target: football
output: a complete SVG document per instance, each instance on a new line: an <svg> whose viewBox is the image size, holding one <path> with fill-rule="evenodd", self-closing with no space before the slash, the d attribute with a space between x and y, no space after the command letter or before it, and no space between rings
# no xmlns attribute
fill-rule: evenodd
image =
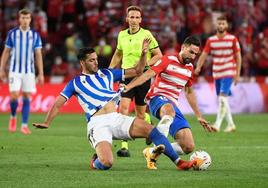
<svg viewBox="0 0 268 188"><path fill-rule="evenodd" d="M200 151L196 151L190 156L190 160L195 160L193 159L197 160L197 164L193 166L193 169L196 170L207 170L211 164L212 162L210 155L206 152L201 150Z"/></svg>

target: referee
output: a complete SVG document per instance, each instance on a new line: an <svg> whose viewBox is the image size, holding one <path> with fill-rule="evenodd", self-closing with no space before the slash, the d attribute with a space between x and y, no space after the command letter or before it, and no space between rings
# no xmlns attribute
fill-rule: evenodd
<svg viewBox="0 0 268 188"><path fill-rule="evenodd" d="M151 40L149 51L147 58L147 65L144 70L146 70L163 56L159 48L158 43L149 30L144 29L139 26L142 20L142 11L140 7L136 6L131 6L127 8L126 13L127 14L126 21L128 24L128 29L123 30L119 32L117 43L117 48L112 58L109 68L113 68L120 64L120 61L122 70L123 69L133 68L140 58L141 53L141 45L144 38L150 38ZM122 98L120 103L119 112L127 116L129 112L129 106L133 98L135 101L135 110L137 118L145 119L148 114L146 114L146 104L144 99L149 89L151 84L150 79L142 85L134 88L126 93L122 94ZM128 145L126 141L122 141L122 148L116 153L120 157L129 157ZM127 84L133 79L127 79L122 83Z"/></svg>

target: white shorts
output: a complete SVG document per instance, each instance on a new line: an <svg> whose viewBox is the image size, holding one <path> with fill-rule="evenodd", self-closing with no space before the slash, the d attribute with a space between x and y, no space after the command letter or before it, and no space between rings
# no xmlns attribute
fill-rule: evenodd
<svg viewBox="0 0 268 188"><path fill-rule="evenodd" d="M88 140L93 147L95 148L97 144L103 141L106 141L112 144L112 140L115 139L115 140L120 139L118 140L132 139L129 133L130 128L135 118L136 117L132 117L128 116L115 112L113 113L112 113L96 116L91 117L91 120L88 122L87 127L87 134Z"/></svg>
<svg viewBox="0 0 268 188"><path fill-rule="evenodd" d="M13 73L9 73L9 89L11 92L16 91L18 91L23 90L21 91L26 92L35 93L36 91L35 75L33 74L25 74Z"/></svg>

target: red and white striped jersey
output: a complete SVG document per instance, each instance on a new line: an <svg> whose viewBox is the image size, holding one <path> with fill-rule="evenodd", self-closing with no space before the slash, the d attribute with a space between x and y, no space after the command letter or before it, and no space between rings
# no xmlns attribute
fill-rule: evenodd
<svg viewBox="0 0 268 188"><path fill-rule="evenodd" d="M235 36L228 33L221 38L220 38L216 35L209 37L206 43L204 50L206 53L211 54L213 60L213 64L212 69L214 79L218 79L226 77L234 77L236 73L236 67L235 54L240 51L240 46L238 40Z"/></svg>
<svg viewBox="0 0 268 188"><path fill-rule="evenodd" d="M151 87L146 96L146 99L149 100L155 96L164 96L166 97L177 105L178 105L178 98L180 93L185 86L189 86L190 87L192 86L193 76L193 65L190 63L185 65L180 62L178 56L176 55L164 55L156 64L155 62L154 66L150 68L156 73L156 76L154 81Z"/></svg>

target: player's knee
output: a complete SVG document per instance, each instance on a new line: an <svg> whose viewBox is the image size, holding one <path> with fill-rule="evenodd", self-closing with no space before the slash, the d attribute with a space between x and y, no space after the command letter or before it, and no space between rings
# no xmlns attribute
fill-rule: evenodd
<svg viewBox="0 0 268 188"><path fill-rule="evenodd" d="M149 136L154 127L150 124L149 125L146 121L146 125L144 129L144 131L147 133L145 134Z"/></svg>
<svg viewBox="0 0 268 188"><path fill-rule="evenodd" d="M141 119L145 119L145 114L141 112L137 112L136 116Z"/></svg>
<svg viewBox="0 0 268 188"><path fill-rule="evenodd" d="M12 92L10 95L10 100L17 100L19 97L19 93L17 92Z"/></svg>
<svg viewBox="0 0 268 188"><path fill-rule="evenodd" d="M107 168L108 169L112 167L113 163L113 159L103 158L104 159L99 159L101 164Z"/></svg>
<svg viewBox="0 0 268 188"><path fill-rule="evenodd" d="M123 115L127 115L129 111L129 106L127 105L121 105L120 108L120 113L125 114Z"/></svg>
<svg viewBox="0 0 268 188"><path fill-rule="evenodd" d="M194 143L189 143L185 145L182 147L182 151L183 150L185 154L187 154L191 153L194 149L195 146Z"/></svg>
<svg viewBox="0 0 268 188"><path fill-rule="evenodd" d="M173 107L172 104L167 103L166 105L165 103L165 105L161 107L161 112L160 113L161 117L165 115L169 115L173 117L175 116L175 112Z"/></svg>

